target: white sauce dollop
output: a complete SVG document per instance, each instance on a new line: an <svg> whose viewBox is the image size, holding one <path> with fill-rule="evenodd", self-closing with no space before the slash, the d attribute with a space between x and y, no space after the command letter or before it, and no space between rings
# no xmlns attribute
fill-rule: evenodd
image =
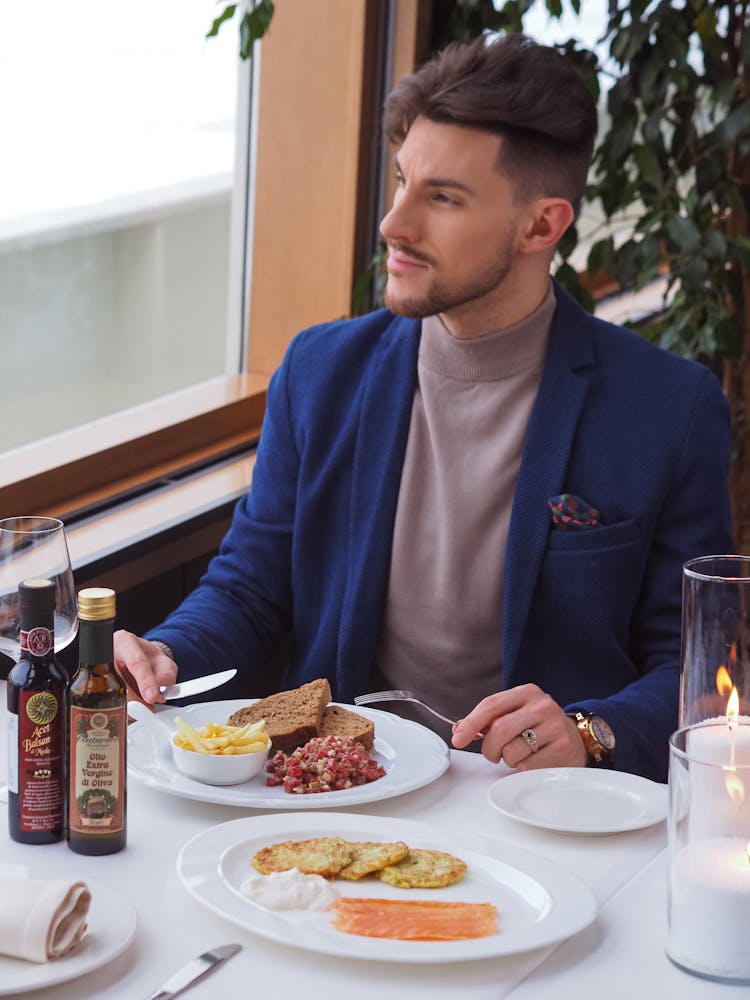
<svg viewBox="0 0 750 1000"><path fill-rule="evenodd" d="M339 894L333 886L322 876L311 874L304 874L295 868L280 872L273 872L268 875L251 875L240 885L240 890L244 896L263 907L274 910L324 910L329 908Z"/></svg>

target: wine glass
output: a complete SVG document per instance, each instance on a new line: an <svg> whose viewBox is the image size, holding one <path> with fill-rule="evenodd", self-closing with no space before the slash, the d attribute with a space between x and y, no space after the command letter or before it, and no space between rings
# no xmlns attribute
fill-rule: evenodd
<svg viewBox="0 0 750 1000"><path fill-rule="evenodd" d="M16 662L20 656L20 626L19 583L30 578L42 578L51 580L55 583L54 643L56 652L62 650L72 642L78 631L76 596L72 570L63 523L56 518L36 516L24 516L0 519L0 651Z"/></svg>

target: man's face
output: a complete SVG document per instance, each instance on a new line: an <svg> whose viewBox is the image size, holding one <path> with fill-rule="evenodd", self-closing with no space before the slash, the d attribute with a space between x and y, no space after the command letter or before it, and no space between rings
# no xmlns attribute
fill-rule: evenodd
<svg viewBox="0 0 750 1000"><path fill-rule="evenodd" d="M439 313L456 336L470 336L488 332L506 289L516 259L518 238L525 206L514 203L511 182L497 171L501 139L483 131L443 124L419 116L413 123L395 159L398 185L392 209L383 219L380 230L388 248L385 303L393 312L415 318Z"/></svg>

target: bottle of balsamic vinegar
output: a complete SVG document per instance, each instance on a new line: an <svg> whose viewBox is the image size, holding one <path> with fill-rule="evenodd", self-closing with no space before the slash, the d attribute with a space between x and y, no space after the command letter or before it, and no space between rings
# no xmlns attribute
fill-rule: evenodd
<svg viewBox="0 0 750 1000"><path fill-rule="evenodd" d="M70 687L70 741L68 846L78 854L101 855L117 852L126 845L126 777L127 699L126 689L114 666L113 643L113 623L115 615L115 592L106 588L86 588L78 593L79 643L79 666Z"/></svg>
<svg viewBox="0 0 750 1000"><path fill-rule="evenodd" d="M55 586L51 580L33 578L19 583L21 656L9 673L7 681L8 735L9 831L12 839L27 844L47 844L64 839L66 827L68 673L55 657L54 637Z"/></svg>

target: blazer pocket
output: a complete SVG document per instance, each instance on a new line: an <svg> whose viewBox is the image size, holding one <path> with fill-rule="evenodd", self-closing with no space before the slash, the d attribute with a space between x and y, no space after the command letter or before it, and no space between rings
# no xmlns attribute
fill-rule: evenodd
<svg viewBox="0 0 750 1000"><path fill-rule="evenodd" d="M643 561L643 538L638 522L631 520L575 531L551 531L538 578L535 594L535 620L545 624L537 632L552 635L559 648L573 650L578 661L592 671L592 691L603 691L609 681L607 672L614 659L622 660L622 651L627 648L633 611L642 583Z"/></svg>
<svg viewBox="0 0 750 1000"><path fill-rule="evenodd" d="M640 530L636 519L629 519L615 524L603 525L582 529L562 530L551 530L548 537L547 550L570 553L600 551L637 543L640 539Z"/></svg>

